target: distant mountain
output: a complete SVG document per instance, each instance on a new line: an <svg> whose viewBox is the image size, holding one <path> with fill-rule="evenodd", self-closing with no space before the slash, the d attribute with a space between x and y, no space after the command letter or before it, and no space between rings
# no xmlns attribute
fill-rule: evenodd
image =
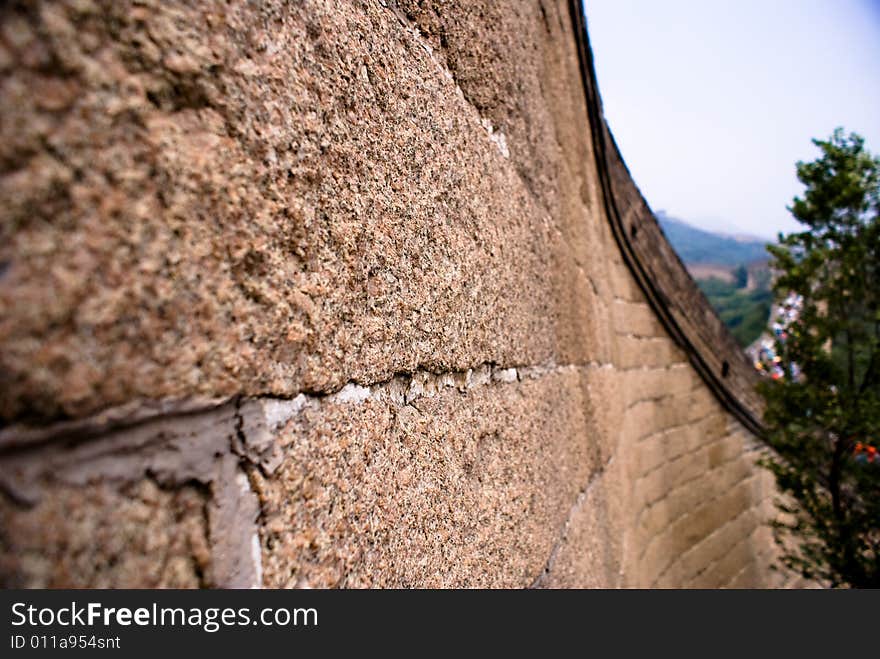
<svg viewBox="0 0 880 659"><path fill-rule="evenodd" d="M769 258L765 248L766 241L755 238L725 236L696 228L678 219L668 216L662 211L657 211L656 216L664 233L685 264L709 264L735 267L741 264L747 264L757 261L765 261Z"/></svg>

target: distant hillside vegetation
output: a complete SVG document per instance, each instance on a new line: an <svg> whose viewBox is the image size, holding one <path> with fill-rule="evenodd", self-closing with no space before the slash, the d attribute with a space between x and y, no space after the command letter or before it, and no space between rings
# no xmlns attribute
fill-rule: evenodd
<svg viewBox="0 0 880 659"><path fill-rule="evenodd" d="M660 211L655 214L662 229L669 241L686 264L710 264L734 267L768 259L764 241L756 240L740 240L702 230L689 225L675 218L670 217Z"/></svg>
<svg viewBox="0 0 880 659"><path fill-rule="evenodd" d="M736 340L742 347L746 347L758 338L766 329L771 309L773 295L769 288L769 278L752 290L738 289L734 283L726 282L716 278L696 280L700 288Z"/></svg>
<svg viewBox="0 0 880 659"><path fill-rule="evenodd" d="M656 216L665 234L714 308L740 345L747 346L760 336L767 326L772 301L771 276L767 263L769 256L765 249L765 242L757 239L740 240L732 237L716 234L693 227L680 220L668 216L661 211Z"/></svg>

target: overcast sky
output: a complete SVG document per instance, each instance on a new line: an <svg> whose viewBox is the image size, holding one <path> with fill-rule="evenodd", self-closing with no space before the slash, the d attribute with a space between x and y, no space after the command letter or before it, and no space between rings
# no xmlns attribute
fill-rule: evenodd
<svg viewBox="0 0 880 659"><path fill-rule="evenodd" d="M802 189L795 175L795 161L814 159L819 153L809 139L828 136L837 125L864 135L868 149L880 154L880 0L585 0L586 15L606 117L631 173L651 207L708 229L774 238L777 232L800 228L785 208Z"/></svg>

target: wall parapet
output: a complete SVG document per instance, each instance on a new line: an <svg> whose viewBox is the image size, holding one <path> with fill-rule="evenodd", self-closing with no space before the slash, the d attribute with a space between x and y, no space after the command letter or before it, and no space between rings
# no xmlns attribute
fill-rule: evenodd
<svg viewBox="0 0 880 659"><path fill-rule="evenodd" d="M725 408L751 432L759 436L763 435L762 404L755 390L759 378L748 359L700 290L664 234L648 204L641 194L631 176L604 116L587 29L586 19L580 0L570 0L569 4L580 63L597 171L607 218L623 258L654 311L676 343L685 351L690 362Z"/></svg>
<svg viewBox="0 0 880 659"><path fill-rule="evenodd" d="M675 256L630 177L604 123L580 3L471 0L230 4L204 3L28 3L0 11L2 109L15 120L1 123L0 196L19 202L1 205L10 239L0 243L0 345L0 583L18 587L743 587L782 583L765 568L775 554L764 520L773 493L769 474L756 469L748 365Z"/></svg>

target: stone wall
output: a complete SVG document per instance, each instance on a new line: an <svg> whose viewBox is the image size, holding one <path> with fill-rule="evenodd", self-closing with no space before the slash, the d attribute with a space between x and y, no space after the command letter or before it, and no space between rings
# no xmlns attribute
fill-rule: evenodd
<svg viewBox="0 0 880 659"><path fill-rule="evenodd" d="M5 584L28 586L407 586L765 586L791 583L768 569L774 550L762 522L770 513L771 483L753 464L759 447L736 403L748 406L746 385L718 387L699 364L702 347L659 311L637 263L669 250L659 231L642 257L621 241L609 200L635 194L609 185L609 156L576 3L388 0L236 3L72 0L4 4L0 32L0 382L0 574ZM671 294L693 295L673 269Z"/></svg>

